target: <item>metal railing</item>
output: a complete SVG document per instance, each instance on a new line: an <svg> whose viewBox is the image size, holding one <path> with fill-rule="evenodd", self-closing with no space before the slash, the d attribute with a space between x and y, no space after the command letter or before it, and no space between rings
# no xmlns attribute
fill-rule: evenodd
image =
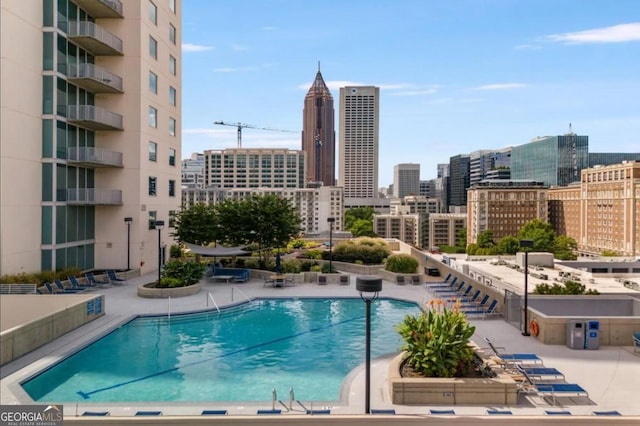
<svg viewBox="0 0 640 426"><path fill-rule="evenodd" d="M92 163L117 167L123 167L123 154L119 152L90 147L80 147L76 148L67 148L67 161L77 162Z"/></svg>
<svg viewBox="0 0 640 426"><path fill-rule="evenodd" d="M220 314L220 310L211 292L208 292L207 295L207 299L206 303L207 309L209 306L209 300L211 300L216 309L218 313L219 314Z"/></svg>
<svg viewBox="0 0 640 426"><path fill-rule="evenodd" d="M239 289L237 287L233 286L231 290L231 300L233 303L234 299L234 291L238 291L247 301L251 302L253 300L250 298Z"/></svg>
<svg viewBox="0 0 640 426"><path fill-rule="evenodd" d="M116 11L119 15L123 16L123 8L122 3L118 0L96 0L99 2L107 6Z"/></svg>
<svg viewBox="0 0 640 426"><path fill-rule="evenodd" d="M123 91L123 82L122 78L112 73L101 67L88 63L83 63L76 65L70 65L68 71L68 77L73 78L86 78L98 81L110 86L119 91Z"/></svg>
<svg viewBox="0 0 640 426"><path fill-rule="evenodd" d="M66 200L68 204L95 205L122 205L122 191L120 190L85 188L69 188L67 191L67 198Z"/></svg>
<svg viewBox="0 0 640 426"><path fill-rule="evenodd" d="M71 21L67 23L67 32L69 36L84 37L89 37L99 41L103 44L108 46L115 50L121 54L123 53L123 41L119 38L102 27L90 21Z"/></svg>
<svg viewBox="0 0 640 426"><path fill-rule="evenodd" d="M113 128L122 129L123 127L123 116L119 114L111 112L103 108L92 105L71 105L73 106L68 106L67 115L68 120L73 121L86 121L99 123Z"/></svg>

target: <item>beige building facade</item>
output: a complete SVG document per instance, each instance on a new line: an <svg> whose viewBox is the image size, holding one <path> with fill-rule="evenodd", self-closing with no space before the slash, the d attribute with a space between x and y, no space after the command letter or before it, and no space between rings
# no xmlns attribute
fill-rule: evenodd
<svg viewBox="0 0 640 426"><path fill-rule="evenodd" d="M419 240L420 218L418 214L374 214L373 219L373 230L380 238L395 238L408 244L415 245L419 245Z"/></svg>
<svg viewBox="0 0 640 426"><path fill-rule="evenodd" d="M467 214L467 244L476 243L479 234L488 230L493 231L493 237L495 241L509 235L516 236L521 227L527 222L536 219L547 222L548 218L547 193L548 187L539 182L517 181L483 181L471 187L468 191Z"/></svg>
<svg viewBox="0 0 640 426"><path fill-rule="evenodd" d="M431 251L444 245L452 246L456 246L457 239L457 235L459 232L467 227L467 215L463 213L434 213L429 215L429 220L428 247Z"/></svg>
<svg viewBox="0 0 640 426"><path fill-rule="evenodd" d="M141 268L143 273L156 269L164 248L171 243L168 227L170 214L180 207L181 59L181 0L51 0L37 1L3 0L1 4L0 145L0 275L77 267L83 270ZM157 219L165 222L158 245Z"/></svg>

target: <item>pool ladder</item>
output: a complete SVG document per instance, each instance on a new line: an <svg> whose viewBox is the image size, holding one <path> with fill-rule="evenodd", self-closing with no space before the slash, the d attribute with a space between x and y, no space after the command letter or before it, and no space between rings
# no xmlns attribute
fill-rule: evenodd
<svg viewBox="0 0 640 426"><path fill-rule="evenodd" d="M210 299L216 309L218 314L220 314L220 310L218 305L213 297L212 293L210 292L207 293L206 303L207 309L209 306L209 301Z"/></svg>
<svg viewBox="0 0 640 426"><path fill-rule="evenodd" d="M292 386L289 390L289 405L285 404L282 400L279 400L277 396L277 392L275 388L273 388L272 393L272 410L275 411L276 407L276 403L279 403L287 412L294 411L300 411L307 412L307 409L299 400L295 399L294 391ZM302 408L294 408L294 402Z"/></svg>
<svg viewBox="0 0 640 426"><path fill-rule="evenodd" d="M253 300L250 298L245 294L238 288L234 286L231 289L231 300L233 303L234 299L234 291L236 291L240 293L247 301L251 302Z"/></svg>

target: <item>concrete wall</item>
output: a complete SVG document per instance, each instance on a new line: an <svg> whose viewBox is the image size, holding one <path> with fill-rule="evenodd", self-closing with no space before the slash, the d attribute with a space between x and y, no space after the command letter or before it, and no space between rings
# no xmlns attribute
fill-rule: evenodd
<svg viewBox="0 0 640 426"><path fill-rule="evenodd" d="M587 314L591 316L611 316L616 317L637 315L638 310L640 310L640 301L625 297L601 295L597 296L534 296L529 298L529 306L543 313L548 316L583 316Z"/></svg>
<svg viewBox="0 0 640 426"><path fill-rule="evenodd" d="M2 315L12 319L20 318L21 314L35 313L35 319L4 329L0 335L0 365L3 365L95 319L104 315L105 311L105 302L104 295L51 295L19 295L13 296L5 295L0 298L2 310ZM39 315L31 309L36 305L35 298L42 302L43 298L49 298L50 302L47 307L52 309Z"/></svg>

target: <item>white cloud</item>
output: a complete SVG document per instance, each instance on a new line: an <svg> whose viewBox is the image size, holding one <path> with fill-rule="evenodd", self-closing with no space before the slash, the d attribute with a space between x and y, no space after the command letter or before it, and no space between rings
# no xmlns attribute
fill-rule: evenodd
<svg viewBox="0 0 640 426"><path fill-rule="evenodd" d="M499 83L497 84L489 84L480 86L473 89L476 90L486 90L484 91L493 90L506 90L522 88L529 86L527 84L519 83Z"/></svg>
<svg viewBox="0 0 640 426"><path fill-rule="evenodd" d="M606 27L582 31L550 35L545 38L556 42L562 42L566 44L601 43L618 43L634 41L640 41L640 22L623 24Z"/></svg>
<svg viewBox="0 0 640 426"><path fill-rule="evenodd" d="M182 46L182 51L185 52L199 52L212 50L214 48L213 46L201 45L194 44L188 43L183 43Z"/></svg>
<svg viewBox="0 0 640 426"><path fill-rule="evenodd" d="M515 46L514 50L540 50L542 47L540 45L530 44L523 44Z"/></svg>

